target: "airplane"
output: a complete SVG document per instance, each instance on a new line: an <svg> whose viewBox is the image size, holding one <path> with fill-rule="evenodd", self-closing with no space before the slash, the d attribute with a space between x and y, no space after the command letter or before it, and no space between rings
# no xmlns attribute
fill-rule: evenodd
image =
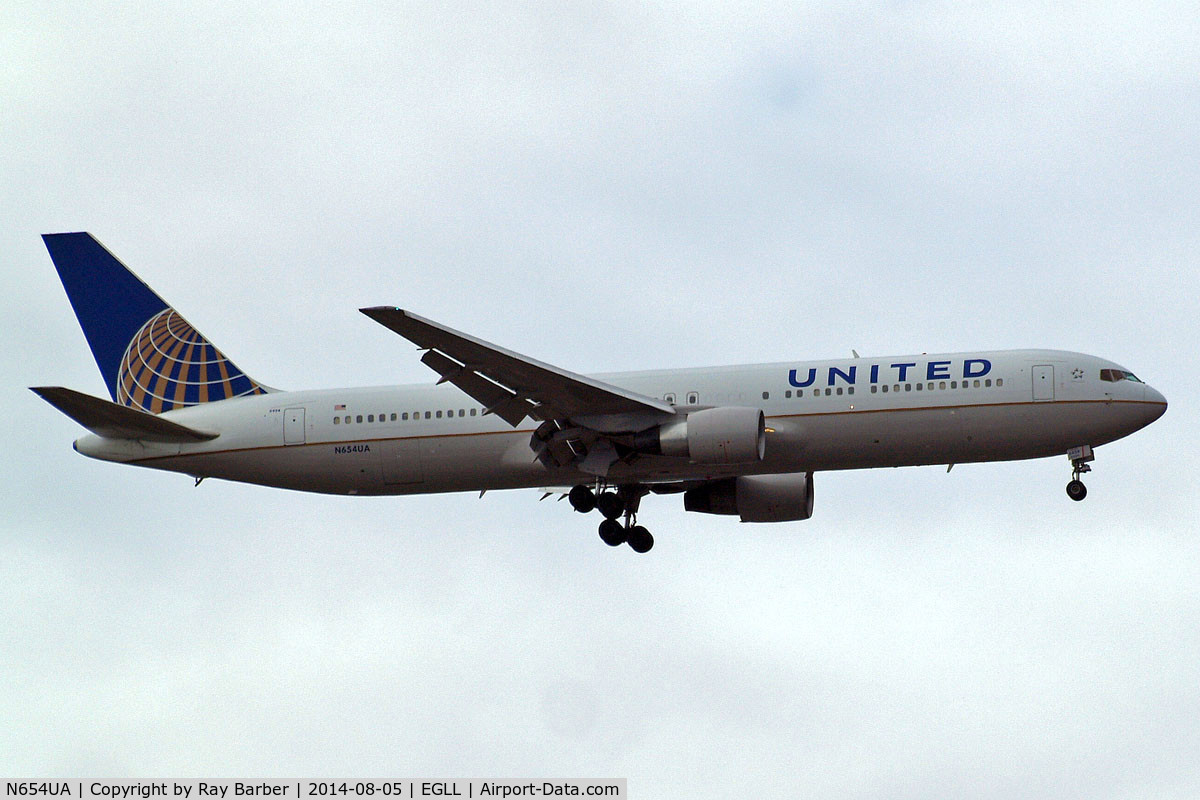
<svg viewBox="0 0 1200 800"><path fill-rule="evenodd" d="M1077 502L1087 495L1080 475L1090 471L1095 448L1129 435L1158 419L1168 407L1164 396L1120 365L1083 353L1036 349L775 363L584 376L544 363L392 306L363 307L360 312L423 349L420 360L438 375L436 384L287 391L276 390L248 376L87 232L42 236L110 393L111 401L61 387L31 387L34 392L91 432L75 441L74 450L91 458L187 474L197 482L217 478L302 491L346 495L388 495L540 488L582 513L600 511L599 536L605 544L647 553L655 539L636 517L647 494L682 494L685 511L735 516L745 523L808 520L814 508L814 472L1015 460L1067 455L1073 468L1066 493Z"/></svg>

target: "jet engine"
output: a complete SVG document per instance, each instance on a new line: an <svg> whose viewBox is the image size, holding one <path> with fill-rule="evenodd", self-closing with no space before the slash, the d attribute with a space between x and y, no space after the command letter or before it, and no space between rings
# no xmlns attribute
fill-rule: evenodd
<svg viewBox="0 0 1200 800"><path fill-rule="evenodd" d="M764 457L766 441L764 413L760 409L744 407L717 407L693 412L635 436L635 449L648 453L684 457L696 463L711 464L733 464L758 462Z"/></svg>
<svg viewBox="0 0 1200 800"><path fill-rule="evenodd" d="M809 519L813 511L814 495L812 473L745 476L714 481L684 493L685 510L713 514L739 515L742 522L783 522Z"/></svg>

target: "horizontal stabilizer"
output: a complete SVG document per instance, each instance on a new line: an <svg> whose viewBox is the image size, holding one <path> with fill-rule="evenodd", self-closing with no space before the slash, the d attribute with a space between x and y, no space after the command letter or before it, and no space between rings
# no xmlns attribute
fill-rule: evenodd
<svg viewBox="0 0 1200 800"><path fill-rule="evenodd" d="M98 436L111 439L132 439L157 442L197 442L215 439L219 434L192 429L152 414L62 387L31 387L32 391L56 408Z"/></svg>

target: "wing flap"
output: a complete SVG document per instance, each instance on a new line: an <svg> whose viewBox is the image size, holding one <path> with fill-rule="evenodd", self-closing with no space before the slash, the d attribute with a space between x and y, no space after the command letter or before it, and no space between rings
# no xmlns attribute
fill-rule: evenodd
<svg viewBox="0 0 1200 800"><path fill-rule="evenodd" d="M111 439L133 439L146 441L183 443L206 441L216 438L219 434L196 430L146 412L62 387L30 387L32 391L60 411L96 435Z"/></svg>
<svg viewBox="0 0 1200 800"><path fill-rule="evenodd" d="M638 413L675 414L674 408L665 402L552 366L497 346L395 307L360 308L364 314L428 351L421 360L440 374L442 381L452 383L514 426L527 416L537 419L562 419L580 415L609 415Z"/></svg>
<svg viewBox="0 0 1200 800"><path fill-rule="evenodd" d="M438 383L447 382L451 383L483 405L486 413L496 414L514 427L519 424L527 414L534 413L535 408L511 390L498 384L481 374L435 350L428 350L420 361L435 370L441 377Z"/></svg>

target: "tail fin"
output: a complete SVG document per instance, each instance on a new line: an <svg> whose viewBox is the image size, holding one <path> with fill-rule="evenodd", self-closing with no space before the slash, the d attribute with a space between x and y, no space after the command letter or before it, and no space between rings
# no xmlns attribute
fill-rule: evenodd
<svg viewBox="0 0 1200 800"><path fill-rule="evenodd" d="M45 243L114 402L154 414L177 408L269 391L240 370L95 239L88 233L43 234Z"/></svg>

